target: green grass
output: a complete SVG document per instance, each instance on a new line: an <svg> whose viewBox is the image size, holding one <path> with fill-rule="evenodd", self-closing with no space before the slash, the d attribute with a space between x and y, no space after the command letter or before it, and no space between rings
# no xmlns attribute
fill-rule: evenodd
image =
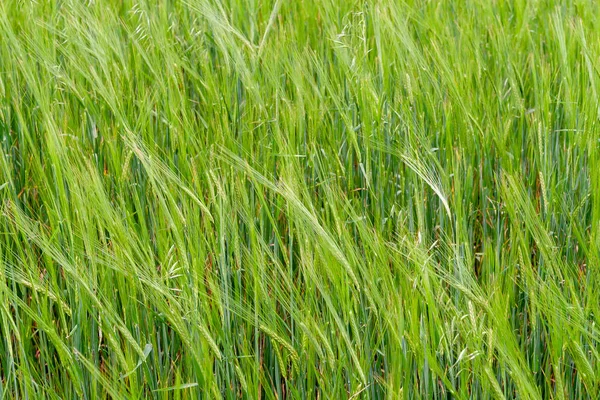
<svg viewBox="0 0 600 400"><path fill-rule="evenodd" d="M600 135L600 5L596 1L501 0L429 1L363 0L77 0L37 1L1 0L0 5L0 399L192 399L451 399L597 399L600 395Z"/></svg>

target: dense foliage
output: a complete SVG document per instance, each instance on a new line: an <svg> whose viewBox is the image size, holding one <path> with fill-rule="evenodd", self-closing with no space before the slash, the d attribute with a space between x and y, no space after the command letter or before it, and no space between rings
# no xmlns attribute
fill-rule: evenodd
<svg viewBox="0 0 600 400"><path fill-rule="evenodd" d="M497 0L433 1L351 0L1 0L0 11L0 397L5 399L194 398L301 399L598 398L600 391L599 319L600 315L600 69L600 5L597 1Z"/></svg>

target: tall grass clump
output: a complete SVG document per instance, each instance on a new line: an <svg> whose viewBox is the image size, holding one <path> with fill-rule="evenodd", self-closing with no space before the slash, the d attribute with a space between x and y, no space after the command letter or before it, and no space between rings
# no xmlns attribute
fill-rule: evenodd
<svg viewBox="0 0 600 400"><path fill-rule="evenodd" d="M596 399L600 398L600 132L600 4L594 1L378 0L89 0L33 1L1 0L0 11L0 399L413 399Z"/></svg>

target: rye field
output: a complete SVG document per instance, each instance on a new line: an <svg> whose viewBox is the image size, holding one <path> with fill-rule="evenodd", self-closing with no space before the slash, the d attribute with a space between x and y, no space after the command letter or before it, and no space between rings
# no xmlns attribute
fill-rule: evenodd
<svg viewBox="0 0 600 400"><path fill-rule="evenodd" d="M600 395L600 11L600 2L587 0L1 0L0 5L0 399L255 399L598 399Z"/></svg>

